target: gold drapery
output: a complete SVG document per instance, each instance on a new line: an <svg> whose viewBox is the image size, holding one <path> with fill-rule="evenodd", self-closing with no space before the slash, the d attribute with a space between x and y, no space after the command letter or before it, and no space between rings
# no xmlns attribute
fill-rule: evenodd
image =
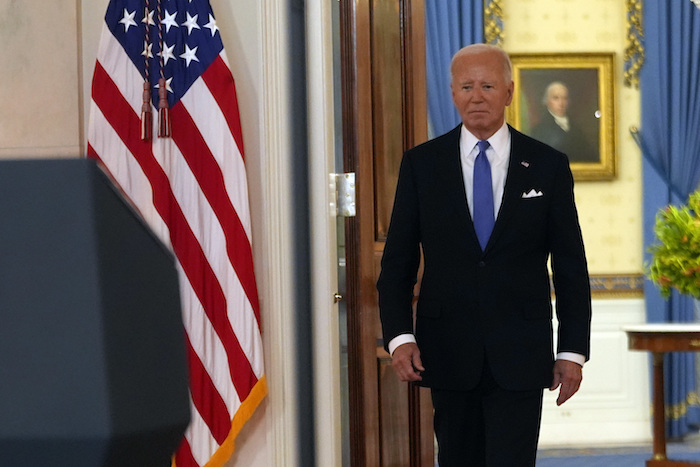
<svg viewBox="0 0 700 467"><path fill-rule="evenodd" d="M484 0L484 37L485 43L501 46L503 45L503 13L501 0Z"/></svg>
<svg viewBox="0 0 700 467"><path fill-rule="evenodd" d="M642 7L642 0L626 0L627 14L627 28L626 47L624 53L624 86L638 88L639 86L639 75L645 59L645 53L643 44Z"/></svg>

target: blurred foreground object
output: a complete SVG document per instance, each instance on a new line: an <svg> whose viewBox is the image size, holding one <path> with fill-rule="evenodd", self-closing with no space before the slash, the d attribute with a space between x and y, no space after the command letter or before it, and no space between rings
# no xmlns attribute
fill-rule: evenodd
<svg viewBox="0 0 700 467"><path fill-rule="evenodd" d="M6 467L21 466L141 466L168 466L190 419L184 336L174 258L119 195L103 172L90 160L0 161L0 465Z"/></svg>

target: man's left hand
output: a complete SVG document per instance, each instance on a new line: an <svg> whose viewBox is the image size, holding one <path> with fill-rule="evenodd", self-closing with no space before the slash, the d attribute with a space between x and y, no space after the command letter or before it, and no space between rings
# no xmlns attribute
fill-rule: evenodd
<svg viewBox="0 0 700 467"><path fill-rule="evenodd" d="M554 365L553 374L553 381L549 391L553 391L561 386L559 395L557 399L557 405L560 406L575 394L579 389L582 379L582 367L577 363L566 360L557 360Z"/></svg>

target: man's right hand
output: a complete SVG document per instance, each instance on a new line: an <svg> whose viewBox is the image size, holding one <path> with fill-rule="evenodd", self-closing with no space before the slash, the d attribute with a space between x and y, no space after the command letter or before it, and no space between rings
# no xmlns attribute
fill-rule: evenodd
<svg viewBox="0 0 700 467"><path fill-rule="evenodd" d="M422 378L420 374L424 369L420 357L420 352L417 345L414 343L405 343L396 348L392 356L392 366L400 380L409 382L412 381L421 381Z"/></svg>

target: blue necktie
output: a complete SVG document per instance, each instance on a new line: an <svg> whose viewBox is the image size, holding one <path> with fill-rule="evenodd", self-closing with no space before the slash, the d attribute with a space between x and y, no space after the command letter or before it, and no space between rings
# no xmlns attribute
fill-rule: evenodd
<svg viewBox="0 0 700 467"><path fill-rule="evenodd" d="M493 192L490 165L486 155L486 150L489 146L488 141L479 141L477 144L479 152L475 160L473 178L473 221L477 236L482 249L484 250L491 234L495 222Z"/></svg>

